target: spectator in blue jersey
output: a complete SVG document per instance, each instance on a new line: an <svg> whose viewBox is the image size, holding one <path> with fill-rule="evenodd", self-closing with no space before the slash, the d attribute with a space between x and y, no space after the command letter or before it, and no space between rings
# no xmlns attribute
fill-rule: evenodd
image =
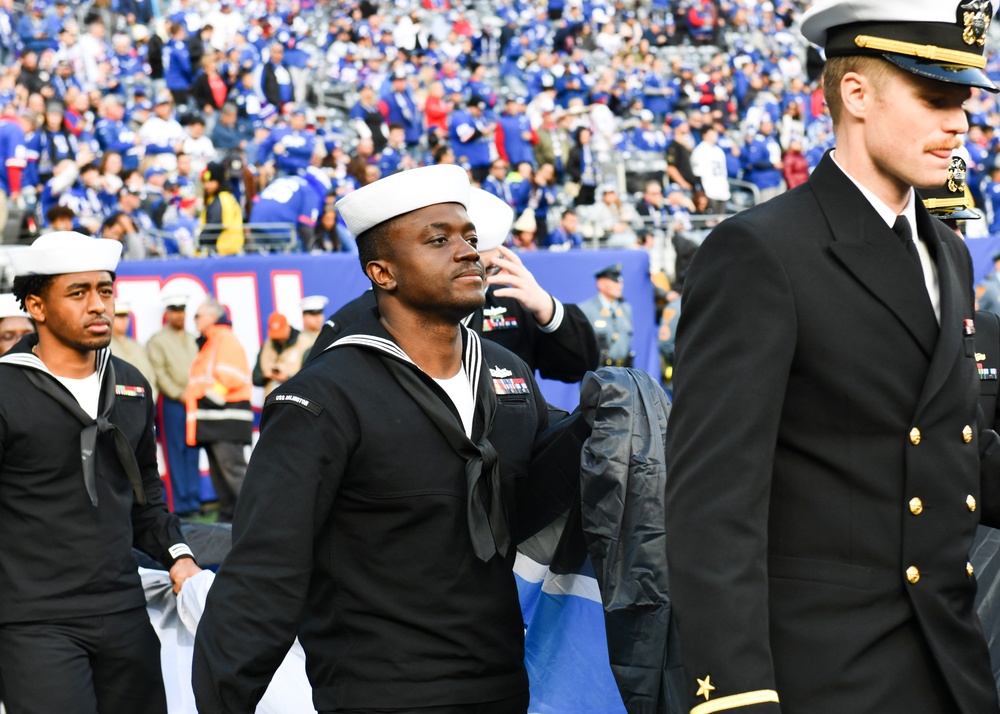
<svg viewBox="0 0 1000 714"><path fill-rule="evenodd" d="M387 129L386 119L375 97L374 89L367 84L359 88L358 101L350 108L349 115L356 132L361 136L367 135L371 137L376 153L380 153L385 146L387 141L386 133Z"/></svg>
<svg viewBox="0 0 1000 714"><path fill-rule="evenodd" d="M404 127L397 125L390 125L388 141L378 161L381 176L384 177L400 171L416 167L418 165L407 152Z"/></svg>
<svg viewBox="0 0 1000 714"><path fill-rule="evenodd" d="M63 104L56 99L46 104L44 124L26 140L28 161L34 165L29 165L26 177L31 184L42 185L52 177L54 166L61 161L68 159L75 159L80 148L78 139L64 122L65 110Z"/></svg>
<svg viewBox="0 0 1000 714"><path fill-rule="evenodd" d="M643 83L643 106L653 113L656 122L662 122L665 117L673 111L673 97L674 91L670 85L665 61L661 58L655 58L653 63L651 71L646 72Z"/></svg>
<svg viewBox="0 0 1000 714"><path fill-rule="evenodd" d="M388 125L397 124L403 126L408 150L414 157L419 155L420 145L424 130L424 119L423 114L419 109L408 84L408 74L404 68L398 66L392 75L388 90L379 102L379 107Z"/></svg>
<svg viewBox="0 0 1000 714"><path fill-rule="evenodd" d="M331 191L332 185L326 174L321 170L310 166L300 175L281 178L274 181L254 197L249 223L254 224L287 223L295 225L301 249L308 251L323 248L316 243L316 226L320 213L324 209L326 197Z"/></svg>
<svg viewBox="0 0 1000 714"><path fill-rule="evenodd" d="M548 222L549 210L557 203L557 195L554 187L556 179L555 167L548 163L543 163L530 177L530 185L525 212L533 214L536 225L535 237L536 245L546 245L549 231Z"/></svg>
<svg viewBox="0 0 1000 714"><path fill-rule="evenodd" d="M591 144L592 132L589 127L583 126L577 128L574 133L574 145L570 151L567 163L566 172L568 180L574 183L576 192L574 199L574 206L589 206L595 203L597 186L603 182L603 175L600 164Z"/></svg>
<svg viewBox="0 0 1000 714"><path fill-rule="evenodd" d="M764 117L756 134L749 138L743 154L744 179L756 185L760 191L761 202L769 200L783 191L783 180L781 170L783 166L781 159L782 153L780 145L773 135L774 126L770 119Z"/></svg>
<svg viewBox="0 0 1000 714"><path fill-rule="evenodd" d="M496 145L500 157L510 165L516 165L522 162L535 163L534 147L538 142L538 135L525 112L527 101L524 96L511 96L506 99L505 109L498 119L496 133Z"/></svg>
<svg viewBox="0 0 1000 714"><path fill-rule="evenodd" d="M144 207L144 198L136 192L124 186L120 191L118 196L120 212L130 220L133 227L132 233L137 236L143 246L143 255L154 251L152 237L153 233L159 227L150 214ZM133 257L137 250L133 249Z"/></svg>
<svg viewBox="0 0 1000 714"><path fill-rule="evenodd" d="M552 250L561 251L583 247L583 238L579 230L579 219L574 209L565 209L562 213L559 225L549 233L543 245Z"/></svg>
<svg viewBox="0 0 1000 714"><path fill-rule="evenodd" d="M223 152L235 149L243 149L252 137L252 133L248 126L240 121L236 105L232 103L225 103L221 109L218 121L212 131L210 137L214 146Z"/></svg>
<svg viewBox="0 0 1000 714"><path fill-rule="evenodd" d="M289 68L284 61L285 48L280 42L274 41L269 46L269 58L263 67L261 79L261 90L267 102L281 110L285 104L297 102L294 86Z"/></svg>
<svg viewBox="0 0 1000 714"><path fill-rule="evenodd" d="M507 178L509 167L506 161L502 158L498 158L491 163L489 174L481 183L481 188L485 191L499 198L504 201L513 208L516 204L514 193Z"/></svg>
<svg viewBox="0 0 1000 714"><path fill-rule="evenodd" d="M19 199L21 191L22 177L27 161L27 151L25 145L25 133L31 129L35 120L34 112L24 109L17 116L7 113L0 117L0 232L5 228L9 214L9 206Z"/></svg>
<svg viewBox="0 0 1000 714"><path fill-rule="evenodd" d="M115 95L106 95L102 101L102 116L95 122L95 134L100 149L104 152L114 151L121 155L123 169L134 169L138 168L143 152L138 135L125 120L125 108L120 98Z"/></svg>
<svg viewBox="0 0 1000 714"><path fill-rule="evenodd" d="M496 127L495 123L487 119L485 115L487 104L484 98L473 95L464 109L457 109L451 115L449 125L449 141L456 155L456 162L469 168L474 182L481 183L488 174L491 161L493 140Z"/></svg>
<svg viewBox="0 0 1000 714"><path fill-rule="evenodd" d="M273 129L268 137L261 143L257 157L258 164L273 163L276 176L286 176L302 173L310 164L316 149L317 139L314 131L307 128L306 112L304 107L296 105L292 108L287 126L280 126Z"/></svg>
<svg viewBox="0 0 1000 714"><path fill-rule="evenodd" d="M192 65L192 60L189 46L186 41L187 31L184 24L180 22L175 22L170 27L170 40L163 48L162 54L164 71L164 78L167 89L171 92L174 104L181 106L186 104L190 96L190 89L195 77L195 69Z"/></svg>
<svg viewBox="0 0 1000 714"><path fill-rule="evenodd" d="M83 151L78 159L64 159L55 166L51 176L42 187L39 198L41 216L45 216L50 208L56 205L67 206L75 212L74 229L89 234L94 234L98 232L104 219L110 214L108 210L113 200L103 196L99 168L90 162L94 157L88 151Z"/></svg>
<svg viewBox="0 0 1000 714"><path fill-rule="evenodd" d="M46 0L29 0L27 12L22 14L17 24L17 33L25 50L39 54L50 49L56 49L58 45L44 14L48 7Z"/></svg>
<svg viewBox="0 0 1000 714"><path fill-rule="evenodd" d="M1000 236L1000 165L994 164L989 167L988 173L988 177L984 185L984 200L988 221L989 232L991 236Z"/></svg>

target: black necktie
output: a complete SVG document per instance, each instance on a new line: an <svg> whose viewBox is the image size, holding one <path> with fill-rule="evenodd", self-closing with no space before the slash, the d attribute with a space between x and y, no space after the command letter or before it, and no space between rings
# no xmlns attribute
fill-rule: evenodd
<svg viewBox="0 0 1000 714"><path fill-rule="evenodd" d="M31 369L25 370L26 377L41 391L50 396L79 419L84 426L80 436L81 462L85 486L93 506L98 506L96 474L96 449L98 434L111 434L116 455L127 475L139 504L146 504L146 499L140 472L134 452L125 434L109 420L115 401L115 375L113 364L109 361L105 369L103 389L103 409L95 421L84 411L75 398L57 384L55 379Z"/></svg>
<svg viewBox="0 0 1000 714"><path fill-rule="evenodd" d="M915 263L919 270L919 274L923 279L923 266L914 240L909 222L904 215L898 215L892 228L903 244L907 252Z"/></svg>

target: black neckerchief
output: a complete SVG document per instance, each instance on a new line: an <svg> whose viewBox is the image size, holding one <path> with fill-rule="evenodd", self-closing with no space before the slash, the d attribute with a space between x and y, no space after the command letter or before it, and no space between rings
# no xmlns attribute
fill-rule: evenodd
<svg viewBox="0 0 1000 714"><path fill-rule="evenodd" d="M453 451L466 462L467 516L471 541L477 557L485 563L498 553L505 558L510 546L511 540L505 505L502 498L501 477L498 455L489 440L498 401L491 385L488 370L482 370L482 347L477 333L461 327L463 339L463 368L473 387L477 416L482 419L482 435L474 443L466 434L461 422L429 384L430 379L390 337L377 321L375 329L366 319L367 332L353 332L336 341L326 349L353 346L377 352L380 360L393 377L414 400L446 439Z"/></svg>
<svg viewBox="0 0 1000 714"><path fill-rule="evenodd" d="M93 506L98 506L96 475L96 451L98 435L111 433L116 455L127 474L139 504L146 504L146 498L138 465L134 452L124 433L108 419L114 407L116 378L109 348L97 350L97 369L102 388L100 403L102 407L96 419L91 418L63 385L59 383L38 357L31 351L38 340L37 336L30 336L1 358L0 364L10 364L24 368L25 377L40 391L49 396L66 409L84 425L80 435L81 463L85 486Z"/></svg>

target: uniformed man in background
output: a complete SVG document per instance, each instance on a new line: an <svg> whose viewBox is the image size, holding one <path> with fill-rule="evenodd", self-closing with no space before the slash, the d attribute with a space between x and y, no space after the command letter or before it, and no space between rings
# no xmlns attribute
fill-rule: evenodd
<svg viewBox="0 0 1000 714"><path fill-rule="evenodd" d="M199 569L182 537L179 518L167 511L156 461L153 402L149 385L137 369L109 353L114 310L113 283L122 244L59 231L38 238L29 248L10 255L16 275L13 292L39 328L0 359L0 541L0 658L5 704L11 714L130 714L167 714L157 637L151 626L132 548L138 546L169 568L175 591Z"/></svg>
<svg viewBox="0 0 1000 714"><path fill-rule="evenodd" d="M152 389L152 398L155 402L158 393L155 384L156 376L145 350L140 343L128 335L131 318L130 314L131 308L128 302L116 300L114 318L112 326L112 339L109 347L113 355L131 364L139 370L151 385Z"/></svg>
<svg viewBox="0 0 1000 714"><path fill-rule="evenodd" d="M635 356L632 347L633 328L632 307L623 298L623 280L621 264L614 264L603 269L595 274L598 292L595 296L580 304L580 308L592 325L600 351L600 365L605 366L631 367Z"/></svg>
<svg viewBox="0 0 1000 714"><path fill-rule="evenodd" d="M185 393L187 388L190 366L199 350L195 336L185 329L188 295L170 293L162 296L161 301L164 311L164 327L149 339L146 346L147 354L154 371L156 384L162 399L162 433L165 445L166 467L170 481L173 510L181 516L197 515L201 507L201 476L199 464L200 449L186 444L186 416Z"/></svg>
<svg viewBox="0 0 1000 714"><path fill-rule="evenodd" d="M0 357L20 341L24 336L35 333L34 324L29 315L23 311L15 297L11 294L0 294Z"/></svg>
<svg viewBox="0 0 1000 714"><path fill-rule="evenodd" d="M322 295L312 295L303 298L300 302L300 308L302 312L302 328L299 339L303 349L303 365L308 359L308 354L320 333L324 323L324 311L329 302L328 298Z"/></svg>

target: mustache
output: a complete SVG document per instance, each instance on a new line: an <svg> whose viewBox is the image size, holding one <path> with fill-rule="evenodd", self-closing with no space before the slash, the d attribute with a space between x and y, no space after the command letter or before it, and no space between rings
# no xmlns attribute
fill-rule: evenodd
<svg viewBox="0 0 1000 714"><path fill-rule="evenodd" d="M926 151L930 152L937 151L954 151L962 146L962 142L956 138L954 140L945 144L932 145L927 147Z"/></svg>
<svg viewBox="0 0 1000 714"><path fill-rule="evenodd" d="M477 263L473 266L463 269L455 274L453 277L456 278L470 276L477 276L485 280L485 271L482 266L483 265Z"/></svg>

